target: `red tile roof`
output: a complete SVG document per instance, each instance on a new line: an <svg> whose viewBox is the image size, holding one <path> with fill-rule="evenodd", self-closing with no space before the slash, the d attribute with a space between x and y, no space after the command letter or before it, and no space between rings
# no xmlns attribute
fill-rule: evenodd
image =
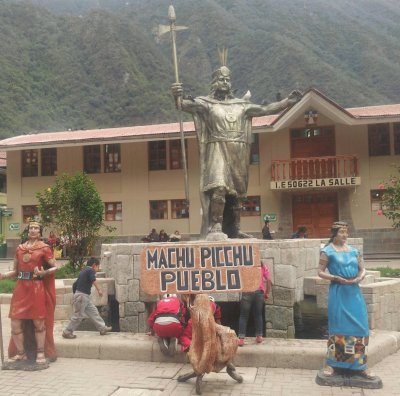
<svg viewBox="0 0 400 396"><path fill-rule="evenodd" d="M69 131L45 133L22 135L13 137L0 141L0 148L5 149L17 149L29 145L36 146L40 146L64 144L93 144L93 142L110 141L118 141L147 140L165 138L177 138L179 135L179 123L164 124L126 127L102 129ZM374 106L344 109L337 105L336 106L351 117L358 119L376 117L400 116L400 104L392 104L390 105ZM271 115L267 116L253 118L253 127L272 126L280 115ZM195 134L193 122L183 122L185 136L194 136ZM317 92L320 96L324 97L324 95ZM331 102L327 97L327 101Z"/></svg>
<svg viewBox="0 0 400 396"><path fill-rule="evenodd" d="M396 116L400 115L400 104L393 104L389 105L373 106L353 108L349 108L346 110L355 117L359 118L366 117L379 117L392 116Z"/></svg>

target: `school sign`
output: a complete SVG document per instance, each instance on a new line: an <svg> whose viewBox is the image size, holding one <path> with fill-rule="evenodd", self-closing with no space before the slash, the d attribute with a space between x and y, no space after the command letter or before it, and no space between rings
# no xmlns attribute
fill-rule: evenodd
<svg viewBox="0 0 400 396"><path fill-rule="evenodd" d="M319 179L297 180L270 181L270 188L273 190L294 189L309 188L313 188L346 187L350 187L354 186L361 185L361 177L345 177L341 178L327 178Z"/></svg>

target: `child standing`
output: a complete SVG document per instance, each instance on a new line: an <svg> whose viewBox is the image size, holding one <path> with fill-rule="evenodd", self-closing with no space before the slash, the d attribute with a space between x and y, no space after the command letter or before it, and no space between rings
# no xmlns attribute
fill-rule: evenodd
<svg viewBox="0 0 400 396"><path fill-rule="evenodd" d="M96 289L100 297L104 294L103 293L96 279L96 272L99 268L99 259L92 257L87 260L86 267L82 269L77 279L73 285L73 290L74 294L73 301L73 311L74 311L69 323L62 333L63 338L69 339L73 339L77 337L73 333L85 317L89 317L94 323L97 329L100 333L100 335L106 335L112 328L106 326L97 309L90 299L91 288L92 284Z"/></svg>

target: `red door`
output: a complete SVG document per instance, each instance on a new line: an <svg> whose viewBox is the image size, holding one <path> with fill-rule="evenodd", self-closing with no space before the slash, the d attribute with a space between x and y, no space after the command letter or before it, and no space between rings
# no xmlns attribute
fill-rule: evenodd
<svg viewBox="0 0 400 396"><path fill-rule="evenodd" d="M308 238L324 238L330 236L330 230L332 223L338 219L338 210L337 197L336 193L322 193L320 194L310 194L294 195L292 204L293 226L293 232L297 230L299 226L305 226L307 229Z"/></svg>

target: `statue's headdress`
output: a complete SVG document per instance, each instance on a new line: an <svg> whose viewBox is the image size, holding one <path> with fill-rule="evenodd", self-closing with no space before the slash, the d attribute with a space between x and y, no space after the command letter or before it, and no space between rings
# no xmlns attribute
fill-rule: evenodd
<svg viewBox="0 0 400 396"><path fill-rule="evenodd" d="M227 47L220 50L218 47L218 52L220 64L221 66L212 73L212 81L214 82L221 76L230 76L230 71L228 67L226 66L227 62L228 51Z"/></svg>
<svg viewBox="0 0 400 396"><path fill-rule="evenodd" d="M41 236L43 232L43 227L41 223L39 221L35 220L30 220L28 224L28 230L31 226L35 226L39 227L40 231Z"/></svg>

